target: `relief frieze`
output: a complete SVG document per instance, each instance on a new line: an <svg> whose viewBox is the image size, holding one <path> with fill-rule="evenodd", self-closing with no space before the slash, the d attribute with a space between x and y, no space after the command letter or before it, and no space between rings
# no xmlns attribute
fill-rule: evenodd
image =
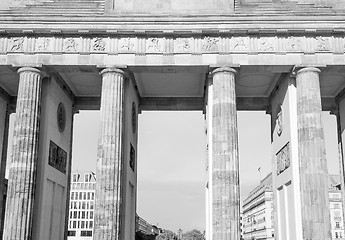
<svg viewBox="0 0 345 240"><path fill-rule="evenodd" d="M248 51L249 49L249 42L248 38L244 37L235 37L231 39L232 41L232 48L231 48L234 52L239 51Z"/></svg>
<svg viewBox="0 0 345 240"><path fill-rule="evenodd" d="M64 51L67 52L77 52L77 48L78 44L76 41L76 39L72 38L67 38L66 40L65 38L64 45Z"/></svg>
<svg viewBox="0 0 345 240"><path fill-rule="evenodd" d="M127 38L120 38L119 41L119 52L131 52L135 51L135 39L133 38L129 38L129 37Z"/></svg>
<svg viewBox="0 0 345 240"><path fill-rule="evenodd" d="M14 38L10 39L9 50L11 52L23 52L24 50L24 42L25 38L23 37L19 37L21 38Z"/></svg>
<svg viewBox="0 0 345 240"><path fill-rule="evenodd" d="M288 143L276 154L277 164L277 176L284 172L285 170L289 168L291 163L290 158L290 150L289 143Z"/></svg>
<svg viewBox="0 0 345 240"><path fill-rule="evenodd" d="M60 53L102 53L107 54L128 53L143 54L147 53L162 54L169 54L180 53L185 54L220 53L258 53L256 52L267 53L281 51L288 53L300 52L311 53L333 52L335 53L344 52L345 48L345 37L339 37L335 38L331 37L315 36L308 37L302 36L279 37L275 36L270 37L246 36L213 37L207 36L169 38L168 41L164 36L158 37L121 37L111 36L107 38L99 37L90 38L84 37L65 37L61 36L55 37L23 37L1 38L0 52L19 52Z"/></svg>
<svg viewBox="0 0 345 240"><path fill-rule="evenodd" d="M329 51L331 50L330 45L330 43L329 38L324 37L320 36L318 37L316 37L317 44L316 49L318 51Z"/></svg>
<svg viewBox="0 0 345 240"><path fill-rule="evenodd" d="M302 38L298 37L294 37L292 36L287 38L287 51L293 52L298 51L302 51Z"/></svg>
<svg viewBox="0 0 345 240"><path fill-rule="evenodd" d="M45 52L51 50L50 46L51 42L51 39L47 38L39 38L36 40L35 51L41 52Z"/></svg>
<svg viewBox="0 0 345 240"><path fill-rule="evenodd" d="M266 52L271 52L275 50L274 45L275 41L274 40L276 39L270 38L260 38L259 41L259 45L258 43L259 49L259 51Z"/></svg>
<svg viewBox="0 0 345 240"><path fill-rule="evenodd" d="M174 49L176 49L177 52L182 53L186 53L190 52L191 46L191 39L189 38L178 38L175 40L175 44Z"/></svg>
<svg viewBox="0 0 345 240"><path fill-rule="evenodd" d="M146 52L149 53L163 53L163 43L164 39L162 38L148 38L146 41Z"/></svg>
<svg viewBox="0 0 345 240"><path fill-rule="evenodd" d="M94 38L92 41L92 50L98 52L105 52L106 48L106 43L103 38Z"/></svg>
<svg viewBox="0 0 345 240"><path fill-rule="evenodd" d="M207 37L204 39L203 46L203 51L208 52L215 52L219 51L219 45L218 47L220 40L220 38L218 37Z"/></svg>

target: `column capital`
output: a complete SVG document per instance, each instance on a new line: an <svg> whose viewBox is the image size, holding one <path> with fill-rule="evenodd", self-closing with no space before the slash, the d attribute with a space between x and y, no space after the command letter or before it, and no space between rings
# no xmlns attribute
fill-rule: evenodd
<svg viewBox="0 0 345 240"><path fill-rule="evenodd" d="M122 75L124 77L126 77L126 73L124 71L120 69L115 67L110 67L112 68L106 68L100 71L100 73L103 77L104 74L111 73L116 73Z"/></svg>
<svg viewBox="0 0 345 240"><path fill-rule="evenodd" d="M315 72L320 73L321 71L320 67L321 68L323 68L326 66L294 66L292 70L292 72L290 76L291 77L296 77L297 74L305 72Z"/></svg>
<svg viewBox="0 0 345 240"><path fill-rule="evenodd" d="M22 67L18 69L17 72L19 74L23 72L33 72L41 75L42 76L44 75L42 71L40 69L33 67Z"/></svg>
<svg viewBox="0 0 345 240"><path fill-rule="evenodd" d="M227 66L223 66L221 67L216 68L210 73L213 75L217 73L225 72L229 72L235 74L238 72L233 68Z"/></svg>

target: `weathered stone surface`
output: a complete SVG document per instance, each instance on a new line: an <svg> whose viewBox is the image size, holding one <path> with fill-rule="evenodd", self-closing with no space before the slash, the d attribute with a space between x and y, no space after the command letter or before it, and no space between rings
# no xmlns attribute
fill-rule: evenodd
<svg viewBox="0 0 345 240"><path fill-rule="evenodd" d="M321 117L321 99L319 77L320 70L317 68L309 67L301 69L297 73L296 79L297 89L297 108L298 120L297 124L298 130L298 142L300 181L301 202L302 214L303 239L308 240L326 240L331 238L329 208L328 183L327 160L326 162L324 136Z"/></svg>
<svg viewBox="0 0 345 240"><path fill-rule="evenodd" d="M237 113L236 108L235 79L236 70L226 67L222 67L213 71L213 87L212 118L212 143L213 149L212 158L212 205L213 217L212 221L213 235L213 240L240 240L240 213L239 170L238 147Z"/></svg>
<svg viewBox="0 0 345 240"><path fill-rule="evenodd" d="M124 73L118 69L106 69L101 72L102 76L101 118L101 130L98 149L97 170L96 196L95 207L95 225L94 240L118 240L120 237L121 211L121 202L122 172L123 158L122 149L123 141L122 137L123 131L123 106L124 84Z"/></svg>
<svg viewBox="0 0 345 240"><path fill-rule="evenodd" d="M38 154L38 141L40 121L41 79L41 72L37 69L29 67L23 67L18 70L19 76L19 86L16 111L16 121L14 127L14 131L12 157L10 165L6 210L3 240L30 240L31 236L33 216L33 207L35 191L36 175L36 169Z"/></svg>

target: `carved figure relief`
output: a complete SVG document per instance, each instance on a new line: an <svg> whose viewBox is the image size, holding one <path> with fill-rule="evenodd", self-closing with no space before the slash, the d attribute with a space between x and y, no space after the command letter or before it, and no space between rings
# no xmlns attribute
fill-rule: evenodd
<svg viewBox="0 0 345 240"><path fill-rule="evenodd" d="M261 38L259 41L259 50L262 51L274 51L274 47L271 41L269 40L271 39L265 38Z"/></svg>
<svg viewBox="0 0 345 240"><path fill-rule="evenodd" d="M162 52L162 45L161 43L162 39L156 38L148 38L147 41L147 52Z"/></svg>
<svg viewBox="0 0 345 240"><path fill-rule="evenodd" d="M283 114L282 107L281 103L278 107L277 113L276 124L276 131L278 136L280 137L283 131Z"/></svg>
<svg viewBox="0 0 345 240"><path fill-rule="evenodd" d="M93 41L92 49L95 51L105 51L106 44L103 39L104 38L95 38Z"/></svg>
<svg viewBox="0 0 345 240"><path fill-rule="evenodd" d="M65 108L63 104L64 103L60 103L58 106L57 111L57 123L59 131L62 132L64 131L66 122L66 115Z"/></svg>
<svg viewBox="0 0 345 240"><path fill-rule="evenodd" d="M131 41L131 38L122 38L119 40L120 44L119 43L120 49L121 51L125 51L128 52L133 51L134 45Z"/></svg>
<svg viewBox="0 0 345 240"><path fill-rule="evenodd" d="M233 43L233 50L237 51L241 51L248 50L248 42L244 40L246 39L242 37L237 37L239 38L234 38L232 39Z"/></svg>
<svg viewBox="0 0 345 240"><path fill-rule="evenodd" d="M330 44L328 39L320 36L318 37L316 37L317 45L317 51L329 51L330 49Z"/></svg>
<svg viewBox="0 0 345 240"><path fill-rule="evenodd" d="M288 143L276 154L277 164L277 175L279 175L283 172L288 168L290 167L290 158L289 143Z"/></svg>
<svg viewBox="0 0 345 240"><path fill-rule="evenodd" d="M177 51L182 52L189 52L190 50L191 45L190 44L190 39L188 38L179 38L177 39L176 40L176 47Z"/></svg>
<svg viewBox="0 0 345 240"><path fill-rule="evenodd" d="M302 45L301 40L300 38L293 37L289 37L287 40L287 44L288 50L295 51L300 51L302 49Z"/></svg>
<svg viewBox="0 0 345 240"><path fill-rule="evenodd" d="M48 47L50 43L50 39L46 38L38 38L36 41L36 50L39 51L47 51Z"/></svg>
<svg viewBox="0 0 345 240"><path fill-rule="evenodd" d="M218 51L218 44L220 40L219 39L219 38L210 37L206 37L204 40L204 42L203 47L205 51Z"/></svg>
<svg viewBox="0 0 345 240"><path fill-rule="evenodd" d="M76 39L71 38L67 38L69 39L65 39L64 45L66 53L67 52L73 52L77 51L77 44L75 40Z"/></svg>
<svg viewBox="0 0 345 240"><path fill-rule="evenodd" d="M135 170L135 157L136 157L134 146L133 148L132 144L130 144L130 161L129 163L130 167L134 172Z"/></svg>
<svg viewBox="0 0 345 240"><path fill-rule="evenodd" d="M24 39L23 37L19 38L12 38L10 44L10 51L15 51L15 52L19 51L23 51Z"/></svg>
<svg viewBox="0 0 345 240"><path fill-rule="evenodd" d="M62 173L66 174L67 156L67 152L65 151L52 141L50 141L49 152L49 156L48 163L49 165Z"/></svg>

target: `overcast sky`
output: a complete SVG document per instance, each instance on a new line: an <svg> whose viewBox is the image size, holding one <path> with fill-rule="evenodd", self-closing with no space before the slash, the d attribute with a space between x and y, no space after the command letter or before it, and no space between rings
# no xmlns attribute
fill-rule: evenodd
<svg viewBox="0 0 345 240"><path fill-rule="evenodd" d="M200 112L143 112L139 117L138 177L138 194L137 213L149 222L158 226L176 231L180 228L184 230L196 229L205 230L205 194L204 189L206 180L205 173L205 152L204 115ZM260 176L257 168L261 167L262 178L271 171L270 124L270 117L263 112L238 112L239 136L241 197L246 197L250 191L259 183ZM81 170L95 170L96 163L99 121L99 112L81 112L75 116L73 154L73 168ZM330 173L337 174L339 170L338 163L335 117L324 112L324 118L326 145Z"/></svg>

